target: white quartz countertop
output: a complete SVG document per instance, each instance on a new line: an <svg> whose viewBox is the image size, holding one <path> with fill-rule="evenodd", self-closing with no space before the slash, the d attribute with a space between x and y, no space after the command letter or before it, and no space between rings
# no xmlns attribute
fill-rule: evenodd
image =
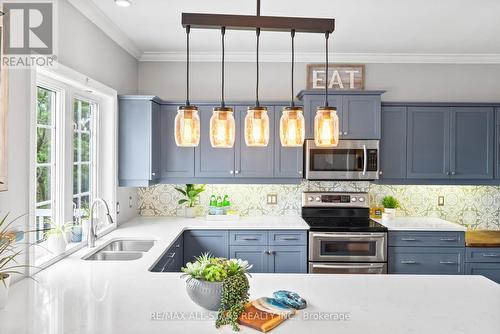
<svg viewBox="0 0 500 334"><path fill-rule="evenodd" d="M383 225L387 227L389 231L464 231L464 232L468 229L464 226L444 220L439 218L429 217L417 217L397 216L393 218L388 220L378 219L373 219Z"/></svg>
<svg viewBox="0 0 500 334"><path fill-rule="evenodd" d="M156 239L156 245L139 260L118 262L88 261L80 259L94 250L85 248L35 275L36 281L25 279L12 286L7 307L0 311L0 333L72 334L101 333L111 334L146 333L231 333L229 326L218 331L214 326L214 313L207 312L193 303L186 294L184 281L178 273L152 273L147 270L185 228L246 228L273 229L308 228L299 217L260 217L244 219L238 222L207 222L198 219L190 220L171 218L137 218L98 240L97 247L114 238ZM252 298L271 295L273 291L284 289L296 291L308 300L308 308L275 329L271 333L384 333L469 333L500 334L500 285L480 276L440 276L280 274L253 274L250 280ZM251 329L243 327L241 333L258 333Z"/></svg>

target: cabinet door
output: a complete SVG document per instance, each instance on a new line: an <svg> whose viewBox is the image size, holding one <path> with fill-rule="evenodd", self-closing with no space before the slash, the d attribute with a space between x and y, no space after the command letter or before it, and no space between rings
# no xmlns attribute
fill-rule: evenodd
<svg viewBox="0 0 500 334"><path fill-rule="evenodd" d="M268 246L230 246L230 258L235 258L245 260L249 262L253 266L249 271L253 273L267 273L268 267L268 262L269 256L267 252Z"/></svg>
<svg viewBox="0 0 500 334"><path fill-rule="evenodd" d="M314 138L314 120L316 113L317 108L324 105L324 96L320 95L305 95L304 98L304 109L306 125L306 138ZM337 112L339 119L339 127L342 132L342 95L329 95L328 100L329 106L337 108ZM340 133L339 132L340 138L344 137Z"/></svg>
<svg viewBox="0 0 500 334"><path fill-rule="evenodd" d="M450 131L450 108L446 107L408 107L407 165L407 178L412 179L447 179L449 176L449 153Z"/></svg>
<svg viewBox="0 0 500 334"><path fill-rule="evenodd" d="M247 113L247 107L240 107L242 106L236 108L236 119L237 123L236 132L236 140L238 143L235 150L235 177L240 178L257 177L264 178L273 178L274 168L274 141L275 137L271 135L274 128L274 108L272 107L268 108L268 112L270 132L269 141L268 145L264 147L250 147L245 144L245 117Z"/></svg>
<svg viewBox="0 0 500 334"><path fill-rule="evenodd" d="M182 233L179 237L174 243L171 248L175 254L174 259L174 271L176 272L180 272L182 267L184 266L183 242L183 235Z"/></svg>
<svg viewBox="0 0 500 334"><path fill-rule="evenodd" d="M275 145L274 168L274 178L294 178L301 179L303 176L303 147L282 147L280 139L280 121L282 110L284 106L276 106L274 111L275 115L275 124L274 131Z"/></svg>
<svg viewBox="0 0 500 334"><path fill-rule="evenodd" d="M500 180L500 108L496 108L496 141L495 145L496 145L495 149L496 155L496 162L495 166L496 170L496 178Z"/></svg>
<svg viewBox="0 0 500 334"><path fill-rule="evenodd" d="M451 177L458 179L493 179L494 155L494 109L485 107L454 107L451 112L451 130L450 153L450 161Z"/></svg>
<svg viewBox="0 0 500 334"><path fill-rule="evenodd" d="M460 248L430 247L388 247L388 270L390 274L464 274L464 268L465 248L461 247Z"/></svg>
<svg viewBox="0 0 500 334"><path fill-rule="evenodd" d="M228 257L229 246L228 245L228 231L226 230L215 231L197 230L187 231L184 234L184 263L193 261L195 257L199 256L207 252L216 257Z"/></svg>
<svg viewBox="0 0 500 334"><path fill-rule="evenodd" d="M161 134L160 138L162 166L161 172L161 176L165 178L172 177L194 177L194 157L195 150L194 148L178 147L175 142L175 119L177 112L177 106L171 105L163 105L161 115Z"/></svg>
<svg viewBox="0 0 500 334"><path fill-rule="evenodd" d="M500 263L466 263L465 274L470 275L481 275L499 284L500 284Z"/></svg>
<svg viewBox="0 0 500 334"><path fill-rule="evenodd" d="M347 139L380 139L381 113L381 100L380 95L346 95L342 97L342 138Z"/></svg>
<svg viewBox="0 0 500 334"><path fill-rule="evenodd" d="M307 246L269 246L270 253L268 265L268 272L273 273L307 273Z"/></svg>
<svg viewBox="0 0 500 334"><path fill-rule="evenodd" d="M381 131L380 154L380 177L384 179L406 179L407 165L406 167L407 159L406 155L407 145L407 114L406 107L383 107L381 114Z"/></svg>
<svg viewBox="0 0 500 334"><path fill-rule="evenodd" d="M195 177L234 177L235 150L240 148L237 147L239 142L236 137L234 148L212 148L210 141L210 120L212 113L213 106L204 106L199 107L201 124L200 131L200 144L195 149ZM240 132L236 129L236 136ZM236 112L235 117L237 122L237 114Z"/></svg>
<svg viewBox="0 0 500 334"><path fill-rule="evenodd" d="M151 179L156 180L160 179L161 173L161 136L162 132L160 120L161 114L161 108L160 104L153 102L152 105L152 122L151 126L152 130L151 141Z"/></svg>

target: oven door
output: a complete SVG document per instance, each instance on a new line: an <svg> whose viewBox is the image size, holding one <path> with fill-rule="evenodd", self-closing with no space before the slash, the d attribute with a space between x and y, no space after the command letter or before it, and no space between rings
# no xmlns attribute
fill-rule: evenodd
<svg viewBox="0 0 500 334"><path fill-rule="evenodd" d="M340 140L336 147L317 147L313 140L306 140L306 156L305 158L306 178L313 180L340 180L344 179L353 180L371 180L379 178L378 167L378 160L379 144L378 140Z"/></svg>
<svg viewBox="0 0 500 334"><path fill-rule="evenodd" d="M309 262L309 273L332 274L387 274L387 267L386 263L319 263Z"/></svg>
<svg viewBox="0 0 500 334"><path fill-rule="evenodd" d="M387 234L383 232L309 232L309 261L338 262L386 262L387 255L386 246Z"/></svg>

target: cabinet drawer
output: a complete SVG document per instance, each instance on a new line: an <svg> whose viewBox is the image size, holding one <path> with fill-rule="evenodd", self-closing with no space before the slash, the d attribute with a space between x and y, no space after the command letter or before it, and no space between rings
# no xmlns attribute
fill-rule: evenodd
<svg viewBox="0 0 500 334"><path fill-rule="evenodd" d="M388 259L389 273L396 274L463 274L464 270L464 248L448 248L436 247L430 248L408 247L389 247L388 254Z"/></svg>
<svg viewBox="0 0 500 334"><path fill-rule="evenodd" d="M465 245L464 236L464 232L388 232L388 245L395 247L401 246L408 247L462 247Z"/></svg>
<svg viewBox="0 0 500 334"><path fill-rule="evenodd" d="M495 262L500 263L500 248L471 248L469 246L466 250L466 262L485 263L493 263Z"/></svg>
<svg viewBox="0 0 500 334"><path fill-rule="evenodd" d="M500 284L500 263L466 263L466 268L465 273L468 275L481 275L499 284Z"/></svg>
<svg viewBox="0 0 500 334"><path fill-rule="evenodd" d="M273 230L269 232L269 245L307 245L307 231L295 230Z"/></svg>
<svg viewBox="0 0 500 334"><path fill-rule="evenodd" d="M268 235L267 231L254 230L234 231L235 230L229 232L230 240L230 245L256 245L263 246L268 244Z"/></svg>

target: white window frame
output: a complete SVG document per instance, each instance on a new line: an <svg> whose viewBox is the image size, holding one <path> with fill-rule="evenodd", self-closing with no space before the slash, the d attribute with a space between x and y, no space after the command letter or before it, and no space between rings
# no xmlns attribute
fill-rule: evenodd
<svg viewBox="0 0 500 334"><path fill-rule="evenodd" d="M58 224L73 220L73 205L72 207L73 195L72 179L73 167L73 102L75 98L95 103L97 107L93 116L95 149L93 151L94 171L92 181L95 196L105 199L110 207L111 215L115 222L98 231L98 238L116 229L117 214L116 206L117 168L117 95L116 91L77 72L60 64L55 68L36 68L31 71L32 93L31 121L30 178L30 211L29 228L35 227L36 179L36 145L37 109L36 102L38 86L55 91L59 106L65 106L65 112L59 114L53 125L57 128L65 131L56 131L55 141L63 141L63 145L55 145L55 163L61 160L65 167L58 167L54 179L62 183L55 186L53 190L59 189L54 196L54 222ZM44 262L35 261L35 247L31 247L29 253L29 264L36 264L36 268L32 267L29 272L33 274L82 248L86 246L86 239L61 254L44 260ZM33 232L27 237L30 243L34 242L35 236ZM100 215L97 209L95 214ZM102 136L103 131L107 132Z"/></svg>

